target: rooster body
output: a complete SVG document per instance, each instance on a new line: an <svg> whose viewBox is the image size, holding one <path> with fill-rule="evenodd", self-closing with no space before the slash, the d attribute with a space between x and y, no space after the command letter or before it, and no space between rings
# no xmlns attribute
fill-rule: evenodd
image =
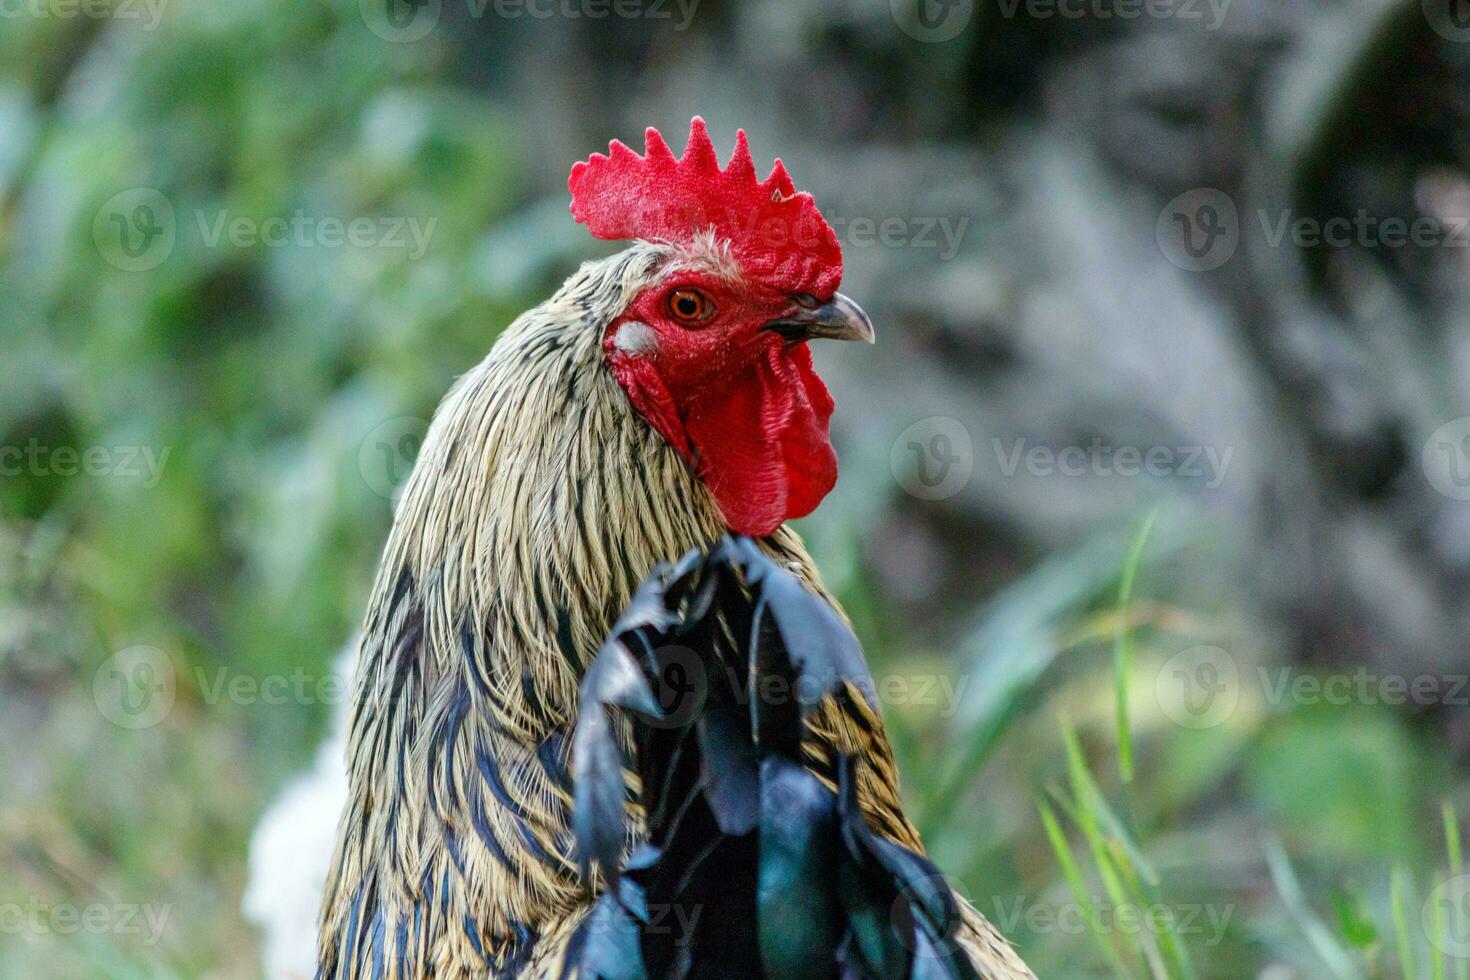
<svg viewBox="0 0 1470 980"><path fill-rule="evenodd" d="M599 882L582 875L572 833L571 745L581 677L639 585L652 570L735 530L760 532L759 547L814 593L831 602L797 534L781 523L755 529L769 507L734 518L707 464L724 450L679 445L619 359L644 357L658 340L646 308L635 321L628 314L674 278L719 284L735 276L730 248L715 235L695 235L684 241L638 241L617 255L583 265L550 300L515 320L480 364L457 381L436 414L400 499L366 616L349 725L349 794L325 891L319 938L319 977L550 977L562 970L564 949L591 908ZM862 815L879 836L918 851L918 834L902 812L891 753L878 714L862 700L826 703L808 719L802 751L811 770L830 780L840 755L856 759L853 780ZM1031 976L984 920L971 913L968 942L988 964L982 976ZM785 347L768 354L778 372ZM636 806L631 812L633 840L640 832ZM747 503L763 491L737 488Z"/></svg>

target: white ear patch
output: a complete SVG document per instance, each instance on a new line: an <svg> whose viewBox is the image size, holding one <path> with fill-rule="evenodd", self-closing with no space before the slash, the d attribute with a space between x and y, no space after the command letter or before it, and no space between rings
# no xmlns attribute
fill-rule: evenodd
<svg viewBox="0 0 1470 980"><path fill-rule="evenodd" d="M619 350L631 355L645 355L653 353L657 347L657 335L649 326L641 322L630 321L623 324L616 333L613 339L614 346Z"/></svg>

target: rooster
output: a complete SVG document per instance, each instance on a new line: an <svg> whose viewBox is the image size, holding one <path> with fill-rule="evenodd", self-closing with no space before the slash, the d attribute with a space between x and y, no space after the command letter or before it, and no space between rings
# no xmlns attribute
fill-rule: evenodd
<svg viewBox="0 0 1470 980"><path fill-rule="evenodd" d="M322 904L318 977L663 976L668 966L609 964L600 892L635 878L639 841L672 833L647 794L666 785L687 792L703 782L649 767L651 703L635 703L603 732L603 707L587 713L573 776L573 736L582 702L608 703L605 666L580 684L607 641L640 629L702 628L707 641L690 655L712 665L715 646L762 645L727 628L751 610L760 582L784 576L843 623L790 520L810 513L834 485L838 468L827 430L834 403L812 367L809 339L874 341L873 327L859 306L839 292L842 249L809 194L798 193L781 162L759 180L743 132L723 169L702 120L695 118L681 157L651 128L642 155L617 142L570 172L571 214L600 239L632 241L621 253L585 264L545 303L518 318L442 401L402 492L366 615L350 712L347 754L349 789ZM812 778L813 808L844 827L854 868L881 852L918 861L884 887L911 889L927 867L917 832L902 810L891 750L855 654L821 698L801 710L796 730L773 721L731 750ZM981 977L1033 976L989 923L938 886L960 958ZM705 581L737 581L743 607L726 587L717 631L685 594L702 554ZM684 959L677 975L756 976L709 953L704 963ZM656 589L664 612L631 628L626 617L649 603ZM843 976L865 976L850 942L839 956ZM671 852L660 867L666 876L693 870ZM708 778L719 781L721 754L703 756ZM734 917L753 909L727 903L710 906ZM741 812L770 803L758 787ZM754 926L730 921L732 943ZM684 557L681 586L666 565ZM835 868L807 862L807 874L835 873Z"/></svg>

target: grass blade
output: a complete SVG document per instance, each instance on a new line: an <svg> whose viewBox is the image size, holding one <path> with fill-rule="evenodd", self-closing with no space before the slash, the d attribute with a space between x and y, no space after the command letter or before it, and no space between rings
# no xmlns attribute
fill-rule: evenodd
<svg viewBox="0 0 1470 980"><path fill-rule="evenodd" d="M1391 882L1391 903L1396 945L1402 976L1407 980L1416 980L1419 976L1412 934L1409 927L1409 912L1411 883L1408 879L1408 872L1404 867L1396 865L1392 871Z"/></svg>
<svg viewBox="0 0 1470 980"><path fill-rule="evenodd" d="M1158 876L1110 808L1090 773L1074 730L1064 719L1062 728L1075 807L1067 809L1086 839L1109 898L1116 911L1132 905L1141 915L1158 901L1148 895L1158 883ZM1133 940L1134 952L1147 964L1151 975L1162 980L1169 980L1171 975L1165 960L1173 963L1181 980L1192 980L1194 973L1187 956L1170 930L1163 928L1157 937L1144 928Z"/></svg>
<svg viewBox="0 0 1470 980"><path fill-rule="evenodd" d="M1362 976L1350 952L1343 948L1329 929L1311 909L1284 848L1278 840L1272 839L1266 844L1265 853L1270 874L1282 901L1314 950L1336 980L1361 980Z"/></svg>
<svg viewBox="0 0 1470 980"><path fill-rule="evenodd" d="M1157 886L1161 880L1157 872L1125 825L1108 804L1088 769L1074 730L1063 720L1063 735L1068 761L1069 774L1079 806L1095 824L1105 828L1127 853L1128 858L1149 886Z"/></svg>
<svg viewBox="0 0 1470 980"><path fill-rule="evenodd" d="M1047 837L1075 900L1086 917L1089 931L1119 980L1129 980L1130 972L1114 945L1103 932L1094 911L1075 855L1052 809L1042 799L1037 805Z"/></svg>
<svg viewBox="0 0 1470 980"><path fill-rule="evenodd" d="M1456 810L1451 802L1447 800L1442 802L1442 810L1449 877L1452 881L1461 877L1464 873L1460 834ZM1455 956L1455 980L1470 980L1470 963L1465 956ZM1464 915L1463 911L1457 907L1454 912L1457 917ZM1464 922L1457 922L1457 929L1463 929ZM1447 948L1442 944L1436 948L1442 949ZM1456 934L1462 935L1463 931Z"/></svg>
<svg viewBox="0 0 1470 980"><path fill-rule="evenodd" d="M965 669L974 679L953 718L950 741L956 748L943 763L918 819L925 838L937 838L955 826L954 810L975 784L976 774L997 747L1061 649L1057 634L1084 609L1107 595L1116 579L1117 557L1124 540L1114 529L1098 533L1073 551L1050 558L1002 590L978 615L965 644Z"/></svg>
<svg viewBox="0 0 1470 980"><path fill-rule="evenodd" d="M1134 776L1134 756L1128 705L1128 682L1132 672L1133 650L1129 611L1135 581L1143 550L1157 515L1157 509L1153 509L1146 517L1130 544L1121 575L1118 598L1118 624L1114 639L1114 672L1119 773L1125 785L1131 783Z"/></svg>
<svg viewBox="0 0 1470 980"><path fill-rule="evenodd" d="M1430 980L1445 980L1444 950L1446 946L1446 929L1445 902L1436 900L1433 904L1433 913L1429 967Z"/></svg>

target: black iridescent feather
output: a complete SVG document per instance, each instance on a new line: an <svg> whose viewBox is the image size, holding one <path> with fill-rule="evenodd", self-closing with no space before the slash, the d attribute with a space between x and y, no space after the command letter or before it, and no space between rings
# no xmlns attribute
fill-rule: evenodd
<svg viewBox="0 0 1470 980"><path fill-rule="evenodd" d="M858 641L835 610L745 538L724 538L707 553L692 552L673 567L661 566L640 588L584 678L574 749L574 827L584 866L598 865L608 888L568 949L563 976L609 980L748 977L787 980L978 980L979 974L954 939L962 924L957 902L938 870L923 855L875 836L860 814L851 759L838 758L835 791L801 764L803 721L823 698L875 698ZM637 771L647 836L623 862L627 837L625 760ZM636 760L623 759L616 712L629 717Z"/></svg>

